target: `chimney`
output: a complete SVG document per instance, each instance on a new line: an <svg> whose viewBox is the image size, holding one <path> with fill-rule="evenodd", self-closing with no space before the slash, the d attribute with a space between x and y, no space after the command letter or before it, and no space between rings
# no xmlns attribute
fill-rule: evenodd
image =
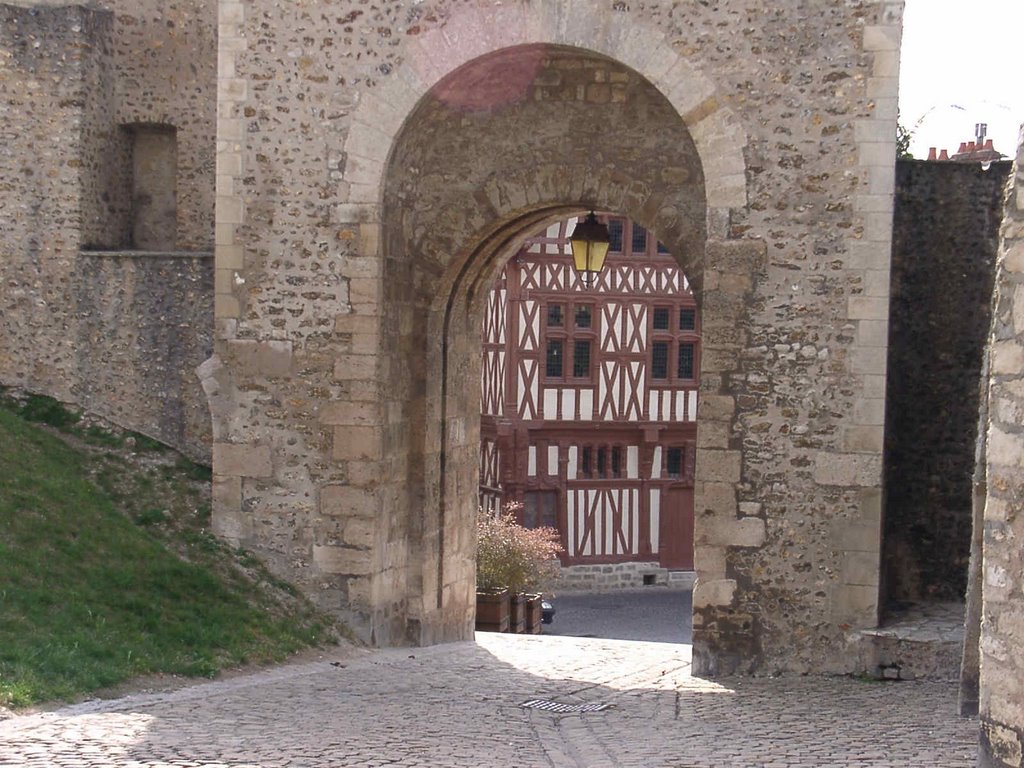
<svg viewBox="0 0 1024 768"><path fill-rule="evenodd" d="M984 146L984 149L988 151L994 151L993 140L991 139L986 139Z"/></svg>
<svg viewBox="0 0 1024 768"><path fill-rule="evenodd" d="M956 154L963 154L968 151L968 147L967 142L961 142Z"/></svg>
<svg viewBox="0 0 1024 768"><path fill-rule="evenodd" d="M942 149L939 155L938 160L941 161L948 161L949 159L948 154L946 149Z"/></svg>
<svg viewBox="0 0 1024 768"><path fill-rule="evenodd" d="M978 123L975 127L975 132L977 143L979 147L984 143L987 132L987 124L983 123Z"/></svg>
<svg viewBox="0 0 1024 768"><path fill-rule="evenodd" d="M927 160L932 161L937 160L937 152L936 147L930 147L929 150Z"/></svg>

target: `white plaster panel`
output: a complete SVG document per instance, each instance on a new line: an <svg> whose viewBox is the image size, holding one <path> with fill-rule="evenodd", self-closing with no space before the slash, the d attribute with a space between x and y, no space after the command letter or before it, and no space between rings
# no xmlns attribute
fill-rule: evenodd
<svg viewBox="0 0 1024 768"><path fill-rule="evenodd" d="M566 516L567 524L566 539L569 550L569 554L574 555L577 549L576 534L577 527L576 524L576 493L571 491L566 494L567 515ZM576 449L572 448L571 452Z"/></svg>
<svg viewBox="0 0 1024 768"><path fill-rule="evenodd" d="M562 391L562 399L561 418L565 420L575 420L576 396L576 390L568 388Z"/></svg>
<svg viewBox="0 0 1024 768"><path fill-rule="evenodd" d="M631 479L639 479L639 446L632 445L627 447L627 477Z"/></svg>
<svg viewBox="0 0 1024 768"><path fill-rule="evenodd" d="M652 553L658 553L660 544L659 538L660 528L660 489L654 488L650 490L650 533Z"/></svg>
<svg viewBox="0 0 1024 768"><path fill-rule="evenodd" d="M601 504L598 510L596 517L602 521L603 525L604 538L603 539L604 545L603 554L611 554L613 551L613 540L616 533L612 514L613 502L613 497L618 497L621 506L621 489L616 489L611 491L607 491L602 494Z"/></svg>
<svg viewBox="0 0 1024 768"><path fill-rule="evenodd" d="M545 388L543 396L543 418L550 420L555 420L559 418L558 397L558 390L553 388Z"/></svg>
<svg viewBox="0 0 1024 768"><path fill-rule="evenodd" d="M579 391L580 405L580 409L579 420L592 420L593 416L593 402L594 394L592 389L585 389Z"/></svg>

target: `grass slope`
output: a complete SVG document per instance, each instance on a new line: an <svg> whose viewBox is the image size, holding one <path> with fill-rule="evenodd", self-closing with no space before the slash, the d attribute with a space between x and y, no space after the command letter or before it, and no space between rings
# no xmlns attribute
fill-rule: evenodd
<svg viewBox="0 0 1024 768"><path fill-rule="evenodd" d="M95 427L83 428L54 402L32 397L28 402L0 401L0 705L20 707L55 699L67 700L144 674L163 673L190 676L214 676L221 668L280 659L293 651L334 640L334 629L287 585L273 578L244 552L230 549L209 535L208 471L140 436L125 437ZM53 424L76 437L58 436L26 421L25 416Z"/></svg>

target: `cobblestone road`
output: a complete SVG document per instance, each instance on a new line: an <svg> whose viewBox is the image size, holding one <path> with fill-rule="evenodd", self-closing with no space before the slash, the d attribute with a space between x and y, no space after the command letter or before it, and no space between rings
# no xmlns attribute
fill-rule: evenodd
<svg viewBox="0 0 1024 768"><path fill-rule="evenodd" d="M222 682L209 683L171 692L92 702L0 722L0 765L90 768L97 766L235 768L293 766L449 766L558 767L791 768L805 766L961 768L974 765L977 724L955 716L955 686L944 683L868 683L844 679L730 679L714 683L689 676L689 646L573 638L480 635L478 642L422 649L340 652L336 660L286 666ZM520 707L536 697L568 704L607 703L610 709L580 714L557 714Z"/></svg>

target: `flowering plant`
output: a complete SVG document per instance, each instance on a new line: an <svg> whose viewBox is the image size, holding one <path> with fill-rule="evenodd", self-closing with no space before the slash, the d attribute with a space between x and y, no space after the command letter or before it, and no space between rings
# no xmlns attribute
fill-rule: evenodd
<svg viewBox="0 0 1024 768"><path fill-rule="evenodd" d="M515 512L520 505L514 503L505 505L501 512L494 514L480 510L477 519L477 590L488 591L509 588L513 594L528 591L539 592L548 587L558 577L560 566L556 556L562 549L558 531L551 527L527 528L516 523Z"/></svg>

